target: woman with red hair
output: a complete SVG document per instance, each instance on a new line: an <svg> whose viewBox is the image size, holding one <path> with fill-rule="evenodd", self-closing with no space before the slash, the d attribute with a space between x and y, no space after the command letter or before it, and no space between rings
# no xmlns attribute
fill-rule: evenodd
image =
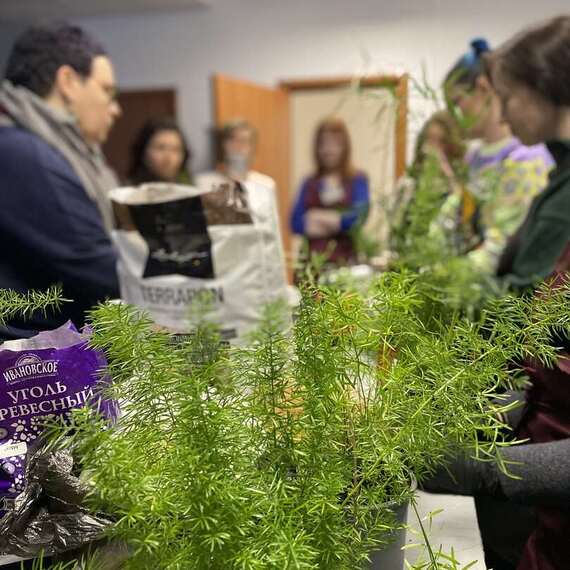
<svg viewBox="0 0 570 570"><path fill-rule="evenodd" d="M304 236L308 243L309 255L316 253L325 255L327 262L337 265L347 264L356 261L356 254L353 238L353 232L366 221L369 207L369 187L366 175L355 170L351 161L351 144L350 137L346 124L340 119L326 119L318 126L314 141L314 158L316 165L316 171L303 182L291 215L291 226L294 233Z"/></svg>

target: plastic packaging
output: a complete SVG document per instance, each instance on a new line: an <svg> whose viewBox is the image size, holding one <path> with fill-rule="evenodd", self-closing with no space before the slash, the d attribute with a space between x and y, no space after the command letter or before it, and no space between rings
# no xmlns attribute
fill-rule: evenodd
<svg viewBox="0 0 570 570"><path fill-rule="evenodd" d="M101 538L103 531L112 523L104 517L94 516L80 506L87 490L83 482L72 473L73 461L70 454L64 451L45 453L38 451L29 458L26 474L27 484L24 491L13 500L13 506L0 521L0 554L8 554L23 557L49 556L75 549Z"/></svg>
<svg viewBox="0 0 570 570"><path fill-rule="evenodd" d="M0 348L0 553L26 557L41 554L48 555L76 548L100 536L109 521L88 514L81 506L86 490L84 485L73 472L73 458L66 451L46 452L41 436L46 422L67 415L70 410L87 404L97 407L102 414L111 418L117 415L115 405L101 396L99 389L105 382L102 371L106 365L104 355L88 346L88 332L79 333L70 322L56 330L43 332L32 338L4 343Z"/></svg>
<svg viewBox="0 0 570 570"><path fill-rule="evenodd" d="M249 181L241 185L226 184L208 191L180 185L152 184L129 188L120 188L111 192L118 229L113 233L120 256L118 269L122 299L149 312L156 323L175 333L192 333L191 311L197 304L197 299L210 305L209 317L219 325L226 340L237 341L258 323L263 305L279 298L286 299L288 292L281 241L275 208L267 188Z"/></svg>

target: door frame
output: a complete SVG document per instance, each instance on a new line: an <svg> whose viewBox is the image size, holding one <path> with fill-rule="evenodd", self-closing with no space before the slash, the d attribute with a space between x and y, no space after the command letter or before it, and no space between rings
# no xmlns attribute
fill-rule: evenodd
<svg viewBox="0 0 570 570"><path fill-rule="evenodd" d="M402 75L379 75L362 77L354 76L341 76L329 78L309 78L298 80L286 80L279 83L280 87L290 92L329 89L342 87L351 88L387 88L392 90L398 102L397 115L395 125L395 139L396 143L395 156L395 179L397 180L405 174L407 161L407 145L409 77L407 73Z"/></svg>

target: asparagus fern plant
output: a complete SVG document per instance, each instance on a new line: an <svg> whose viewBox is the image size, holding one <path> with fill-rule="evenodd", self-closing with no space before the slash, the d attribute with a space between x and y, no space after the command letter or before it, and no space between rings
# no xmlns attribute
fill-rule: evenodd
<svg viewBox="0 0 570 570"><path fill-rule="evenodd" d="M45 312L49 309L53 310L57 310L65 300L62 296L61 290L57 287L53 287L44 292L38 291L33 291L23 294L10 290L0 289L0 324L3 324L16 316L24 318L36 312Z"/></svg>
<svg viewBox="0 0 570 570"><path fill-rule="evenodd" d="M467 449L483 460L495 460L498 446L505 445L496 388L512 382L508 363L531 354L546 361L557 356L550 340L559 328L569 331L568 288L546 293L538 300L508 299L496 303L479 325L459 317L426 323L423 312L434 297L413 274L402 272L381 276L366 294L306 284L297 320L285 333L277 307L271 308L248 347L222 348L215 329L204 323L190 340L174 345L167 334L153 331L150 321L130 306L104 305L92 312L93 345L107 352L112 395L123 403L123 417L110 427L90 409L79 410L54 444L72 448L81 462L84 475L92 485L91 508L115 517L108 537L128 544L131 552L126 568L179 569L352 569L365 566L367 555L384 542L395 525L389 504L409 501L411 478L422 479L454 449Z"/></svg>
<svg viewBox="0 0 570 570"><path fill-rule="evenodd" d="M414 195L408 200L396 200L396 206L389 216L392 221L391 236L391 247L396 256L391 268L396 271L405 270L416 272L424 285L436 290L440 303L437 309L441 317L450 318L459 311L476 320L487 303L504 295L506 290L493 276L481 271L455 242L457 238L457 218L461 197L455 193L450 194L450 184L437 159L428 156L414 173ZM466 174L463 169L454 165L458 185L466 185Z"/></svg>

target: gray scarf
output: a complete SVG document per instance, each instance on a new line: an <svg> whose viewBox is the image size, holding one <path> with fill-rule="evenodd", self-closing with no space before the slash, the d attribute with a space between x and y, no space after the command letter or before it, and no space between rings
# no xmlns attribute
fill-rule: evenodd
<svg viewBox="0 0 570 570"><path fill-rule="evenodd" d="M101 214L104 225L108 233L113 227L113 215L108 192L118 186L117 178L107 164L99 147L88 144L79 131L75 118L67 112L52 107L39 97L24 87L16 86L5 80L0 87L0 108L5 114L0 114L0 126L17 126L34 133L60 152L67 160L78 177L90 199L96 204Z"/></svg>

